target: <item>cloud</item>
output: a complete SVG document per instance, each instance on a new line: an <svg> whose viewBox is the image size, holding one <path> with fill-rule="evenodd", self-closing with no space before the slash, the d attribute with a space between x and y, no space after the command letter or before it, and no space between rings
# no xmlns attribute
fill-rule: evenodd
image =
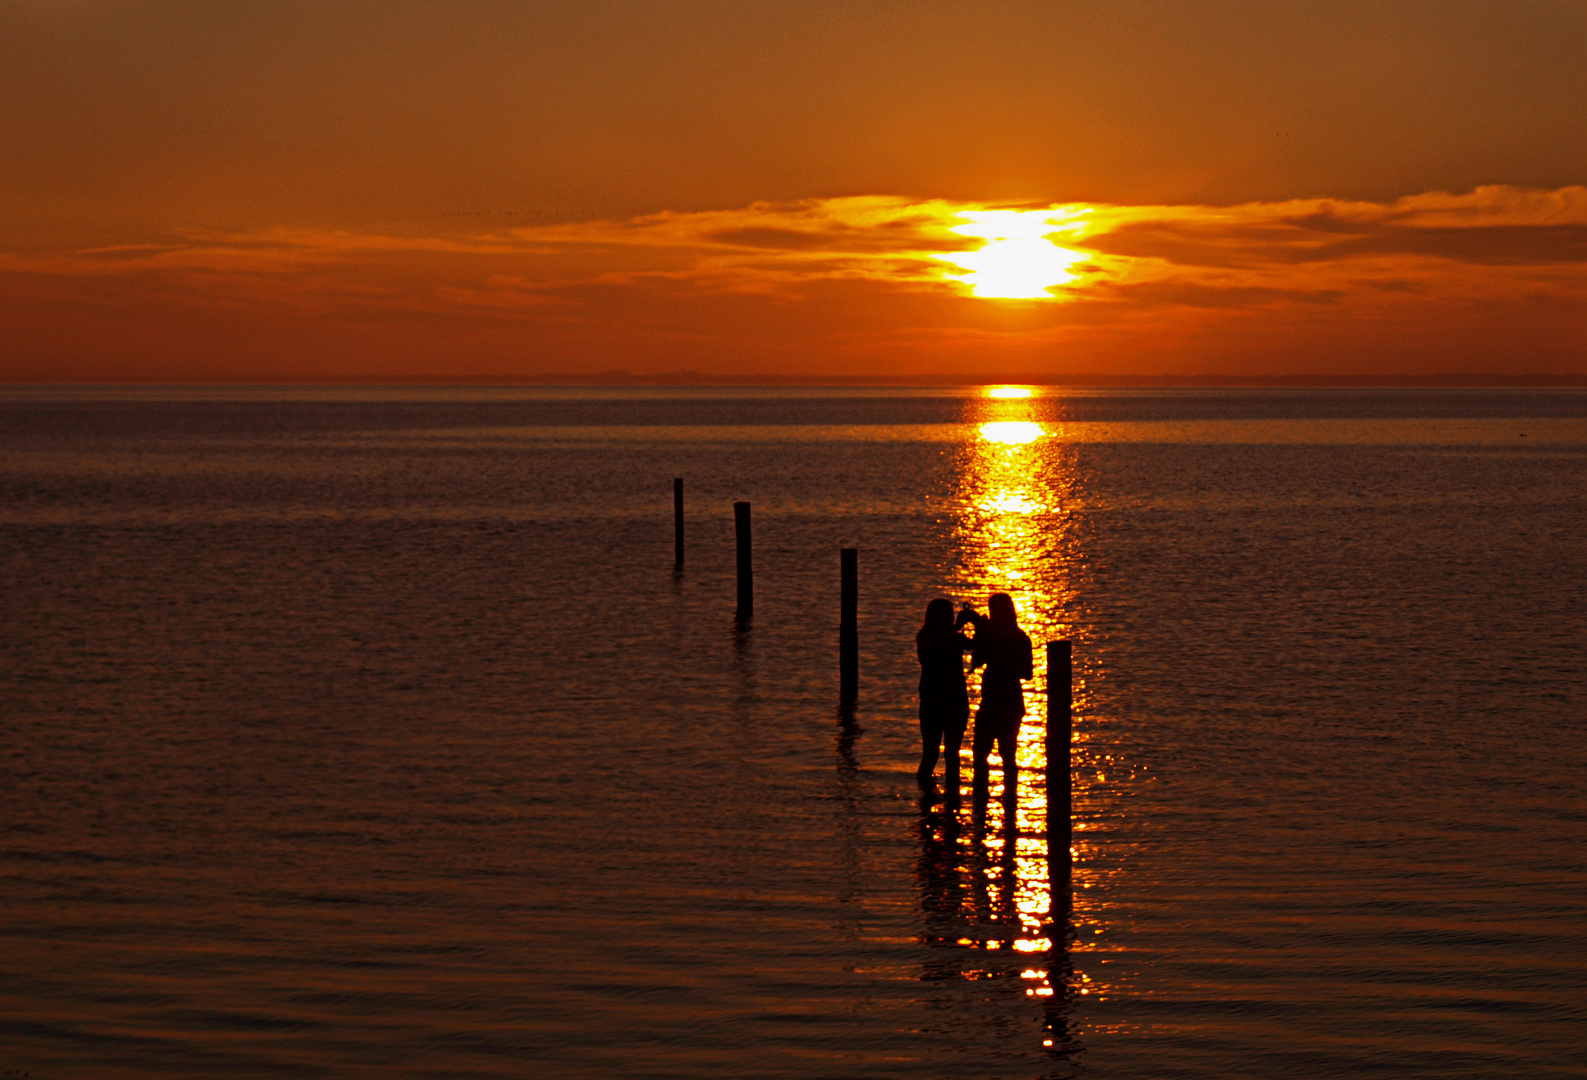
<svg viewBox="0 0 1587 1080"><path fill-rule="evenodd" d="M1385 203L1314 199L1232 206L1013 206L880 196L814 199L690 213L664 212L623 220L603 220L448 236L410 236L282 227L249 233L191 232L165 243L40 253L0 253L0 272L49 275L180 274L188 272L283 275L336 266L396 268L447 263L482 270L471 280L438 281L430 292L470 303L470 293L500 291L484 282L511 277L519 294L589 282L657 274L725 290L794 296L799 282L846 278L961 295L968 291L939 256L981 248L982 240L956 232L971 216L1001 210L1051 218L1053 242L1084 254L1075 285L1051 290L1054 299L1077 301L1151 295L1138 284L1172 280L1227 292L1293 293L1299 302L1316 302L1318 268L1353 264L1356 270L1394 268L1395 289L1425 289L1438 270L1407 270L1417 260L1512 268L1587 265L1587 187L1535 191L1495 186L1463 194L1429 193ZM1208 281L1207 271L1220 271L1239 280Z"/></svg>
<svg viewBox="0 0 1587 1080"><path fill-rule="evenodd" d="M1111 363L1133 351L1199 349L1204 356L1287 355L1299 340L1349 342L1339 348L1414 348L1429 356L1514 347L1522 325L1546 364L1578 355L1587 313L1587 187L1539 191L1494 186L1456 194L1433 192L1381 203L1320 198L1234 205L1012 205L879 195L760 203L738 208L441 234L276 228L247 232L185 232L164 241L65 251L0 251L0 300L44 352L59 338L41 312L116 308L147 313L147 338L161 341L160 311L174 328L207 309L230 323L249 318L273 334L310 314L300 333L359 336L377 324L399 344L440 354L455 340L482 335L503 355L527 355L512 334L568 361L693 364L704 341L721 357L741 356L786 366L790 356L907 357L942 368L992 349L1005 356L1104 357ZM1074 254L1066 280L1034 300L982 300L945 255L974 249L982 256L1006 233L1012 258L1047 239Z"/></svg>
<svg viewBox="0 0 1587 1080"><path fill-rule="evenodd" d="M1131 259L1154 259L1181 266L1261 268L1406 255L1485 265L1544 265L1587 262L1587 186L1540 192L1492 185L1461 195L1429 193L1382 204L1321 199L1249 204L1232 207L1107 207L1099 216L1114 223L1088 239L1095 251Z"/></svg>
<svg viewBox="0 0 1587 1080"><path fill-rule="evenodd" d="M497 255L519 250L520 246L488 238L408 237L296 228L274 228L252 232L185 231L169 243L107 246L60 252L28 253L0 251L0 272L58 275L86 275L202 271L275 274L297 272L307 268L407 254Z"/></svg>

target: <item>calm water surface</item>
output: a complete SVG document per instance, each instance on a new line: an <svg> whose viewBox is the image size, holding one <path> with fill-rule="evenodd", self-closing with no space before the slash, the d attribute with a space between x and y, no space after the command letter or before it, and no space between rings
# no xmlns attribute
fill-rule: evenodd
<svg viewBox="0 0 1587 1080"><path fill-rule="evenodd" d="M66 1077L1587 1077L1587 632L1587 393L1463 391L1081 392L1002 400L965 391L7 390L0 394L0 1074ZM1042 786L1044 695L1031 693L1018 790L952 810L917 797L913 633L931 596L984 601L989 589L1010 590L1032 637L1075 642L1075 918L1051 948ZM862 693L852 716L837 711L838 548L860 548ZM755 504L756 616L734 624L732 500ZM673 574L670 480L688 479L688 566Z"/></svg>

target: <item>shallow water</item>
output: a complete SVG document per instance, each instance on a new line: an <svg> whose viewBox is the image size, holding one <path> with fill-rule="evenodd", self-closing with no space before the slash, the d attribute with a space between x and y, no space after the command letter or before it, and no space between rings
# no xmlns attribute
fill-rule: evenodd
<svg viewBox="0 0 1587 1080"><path fill-rule="evenodd" d="M20 390L0 394L0 563L6 579L0 682L0 1067L42 1078L209 1075L673 1077L1581 1077L1587 1055L1587 742L1581 613L1587 600L1587 393L1445 391L1082 392L995 402L977 391L287 390ZM1040 672L1032 687L1015 802L919 803L912 633L932 595L984 602L991 588L1010 590L1033 637L1075 642L1075 890L1073 928L1049 950ZM861 695L851 717L836 710L838 548L860 548ZM733 621L733 499L754 502L757 611L749 628ZM673 573L670 480L687 479L688 565Z"/></svg>

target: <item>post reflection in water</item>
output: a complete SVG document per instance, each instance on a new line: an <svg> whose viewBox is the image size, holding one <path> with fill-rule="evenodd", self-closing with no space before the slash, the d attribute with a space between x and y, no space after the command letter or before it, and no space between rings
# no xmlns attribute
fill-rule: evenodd
<svg viewBox="0 0 1587 1080"><path fill-rule="evenodd" d="M985 612L988 594L1000 590L1012 596L1020 624L1035 643L1035 677L1026 688L1027 715L1019 731L1016 790L1007 790L995 747L989 788L964 807L924 800L921 822L920 899L927 943L943 951L925 974L928 979L1020 979L1024 997L1042 1006L1042 1042L1058 1067L1075 1064L1081 1048L1071 1031L1070 1014L1074 997L1087 991L1078 985L1069 959L1069 925L1062 895L1055 897L1050 884L1046 836L1045 733L1047 714L1045 641L1072 636L1065 615L1078 609L1068 568L1077 554L1070 519L1076 495L1073 453L1057 438L1058 426L1037 422L1042 399L997 388L972 405L959 455L954 531L957 562L946 568L949 594ZM971 678L972 716L979 681ZM963 761L960 774L971 776L971 762ZM968 737L960 756L972 754Z"/></svg>

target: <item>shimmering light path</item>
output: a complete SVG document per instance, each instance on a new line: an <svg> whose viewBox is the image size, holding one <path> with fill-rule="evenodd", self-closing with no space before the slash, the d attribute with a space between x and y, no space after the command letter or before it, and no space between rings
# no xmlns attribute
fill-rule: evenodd
<svg viewBox="0 0 1587 1080"><path fill-rule="evenodd" d="M1005 791L1001 758L992 751L992 785L985 805L969 799L954 813L950 828L961 837L962 871L973 883L962 912L968 930L952 944L968 951L962 961L971 978L983 967L976 950L1012 949L1031 958L1018 969L1026 996L1043 1007L1043 1048L1061 1059L1072 1060L1082 1047L1071 1033L1067 1007L1073 995L1090 993L1089 976L1073 971L1064 928L1052 936L1051 926L1064 921L1062 910L1054 911L1046 838L1045 733L1047 719L1045 642L1070 635L1074 626L1061 613L1073 610L1076 598L1067 570L1079 554L1069 521L1079 502L1073 455L1050 441L1025 388L991 388L984 400L967 402L970 439L959 451L955 539L958 558L952 582L956 600L968 601L984 612L988 594L1004 590L1012 595L1022 626L1035 642L1036 672L1026 692L1028 714L1019 733L1018 791ZM971 776L971 751L966 741L961 772Z"/></svg>

